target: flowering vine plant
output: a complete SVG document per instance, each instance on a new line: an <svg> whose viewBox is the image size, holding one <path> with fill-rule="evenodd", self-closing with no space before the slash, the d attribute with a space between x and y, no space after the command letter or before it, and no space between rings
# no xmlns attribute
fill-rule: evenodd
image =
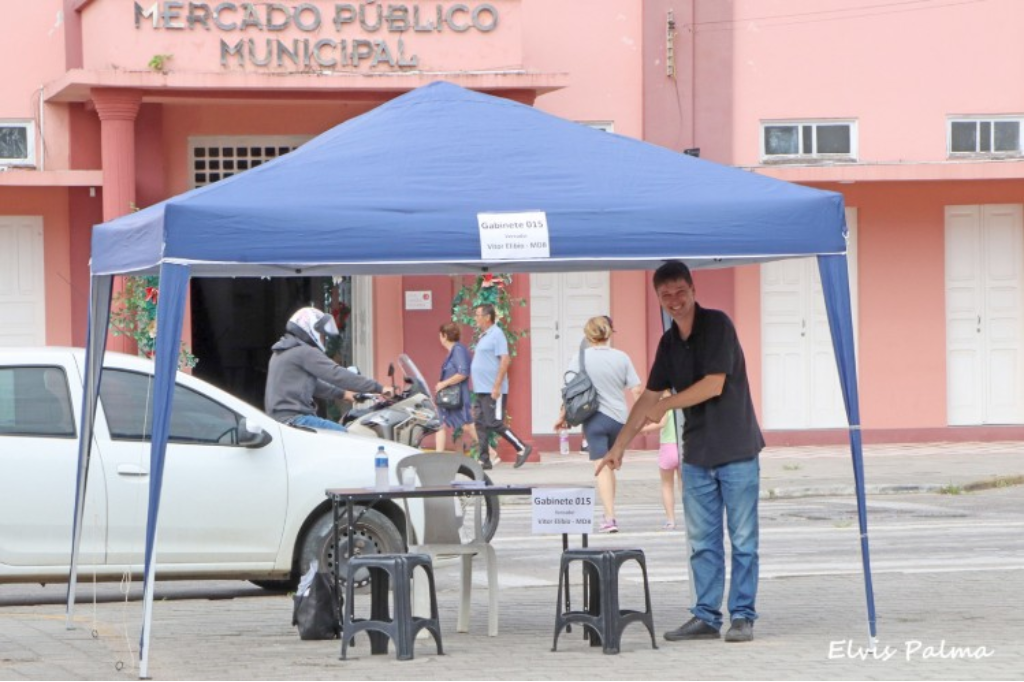
<svg viewBox="0 0 1024 682"><path fill-rule="evenodd" d="M159 278L155 276L127 276L123 278L124 288L114 294L110 323L111 332L116 336L126 336L134 341L139 355L148 358L153 358L155 351L157 329L156 314L159 295ZM192 368L198 363L197 359L183 341L179 350L178 365L180 369Z"/></svg>
<svg viewBox="0 0 1024 682"><path fill-rule="evenodd" d="M474 310L478 305L489 304L494 306L496 314L496 321L504 332L508 342L510 355L514 357L517 353L517 342L528 334L528 330L512 328L512 312L514 307L522 307L526 305L525 299L512 297L509 292L512 282L512 274L502 274L486 273L475 277L471 284L464 284L452 299L452 320L460 325L473 327L474 323ZM474 343L480 331L474 328Z"/></svg>

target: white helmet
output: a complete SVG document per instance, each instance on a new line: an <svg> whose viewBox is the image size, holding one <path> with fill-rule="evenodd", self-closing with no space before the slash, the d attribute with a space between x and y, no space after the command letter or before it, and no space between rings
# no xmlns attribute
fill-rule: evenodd
<svg viewBox="0 0 1024 682"><path fill-rule="evenodd" d="M294 333L296 328L316 344L323 351L327 351L321 338L321 333L330 336L339 336L339 330L332 316L312 307L307 307L299 310L291 316L286 326L286 330Z"/></svg>

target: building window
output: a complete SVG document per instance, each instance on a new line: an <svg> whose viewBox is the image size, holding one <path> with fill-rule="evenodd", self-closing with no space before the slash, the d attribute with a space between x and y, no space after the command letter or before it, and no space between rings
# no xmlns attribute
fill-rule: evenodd
<svg viewBox="0 0 1024 682"><path fill-rule="evenodd" d="M949 155L955 157L960 155L991 157L1021 156L1021 118L949 119L948 143Z"/></svg>
<svg viewBox="0 0 1024 682"><path fill-rule="evenodd" d="M189 156L191 184L193 188L201 187L246 170L253 168L296 149L311 138L307 136L260 136L256 137L236 136L224 136L220 137L194 137L189 140L190 152Z"/></svg>
<svg viewBox="0 0 1024 682"><path fill-rule="evenodd" d="M855 122L847 121L805 121L787 122L763 122L761 140L761 160L766 163L822 161L855 161L857 139Z"/></svg>
<svg viewBox="0 0 1024 682"><path fill-rule="evenodd" d="M34 123L30 121L10 121L0 120L0 166L20 166L35 167L35 144Z"/></svg>

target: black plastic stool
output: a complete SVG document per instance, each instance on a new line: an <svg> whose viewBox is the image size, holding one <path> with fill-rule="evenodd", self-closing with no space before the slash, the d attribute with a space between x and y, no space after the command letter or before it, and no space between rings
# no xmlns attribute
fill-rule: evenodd
<svg viewBox="0 0 1024 682"><path fill-rule="evenodd" d="M578 623L589 629L591 646L602 646L605 654L619 654L621 636L627 625L639 621L646 626L651 636L653 648L657 650L645 556L641 549L606 549L582 548L564 550L561 559L554 639L552 651L556 651L558 639L562 629L572 623ZM645 611L620 609L618 577L621 566L629 560L635 560L642 570L645 598ZM563 610L563 592L568 601L568 573L570 565L574 560L583 562L585 577L589 585L588 603L583 611Z"/></svg>
<svg viewBox="0 0 1024 682"><path fill-rule="evenodd" d="M346 596L342 620L342 640L341 659L346 660L348 644L358 632L368 631L372 654L387 654L389 638L395 641L397 660L413 660L415 638L420 630L427 629L435 639L438 654L443 655L433 570L429 554L376 554L352 557L348 560L346 575ZM430 600L430 618L415 617L412 612L412 601L411 597L413 572L416 567L421 567L427 575ZM361 568L367 568L371 579L371 611L369 619L354 619L354 596L355 574ZM393 586L390 590L393 594L393 614L389 614L389 583Z"/></svg>

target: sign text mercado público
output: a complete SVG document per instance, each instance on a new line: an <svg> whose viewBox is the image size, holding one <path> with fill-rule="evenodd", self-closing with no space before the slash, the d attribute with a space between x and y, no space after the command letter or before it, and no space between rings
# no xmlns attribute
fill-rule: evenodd
<svg viewBox="0 0 1024 682"><path fill-rule="evenodd" d="M420 68L419 55L407 52L404 37L408 34L493 32L499 24L499 10L490 3L383 3L375 2L335 3L328 11L313 3L241 2L202 3L172 0L146 5L134 2L134 26L140 31L145 26L168 31L215 31L243 34L272 34L290 30L319 34L332 26L338 38L314 38L240 37L236 40L220 38L220 63L222 67L293 68L304 70L327 71L338 69L355 69L365 62L371 69L406 70ZM350 32L361 37L347 36Z"/></svg>

